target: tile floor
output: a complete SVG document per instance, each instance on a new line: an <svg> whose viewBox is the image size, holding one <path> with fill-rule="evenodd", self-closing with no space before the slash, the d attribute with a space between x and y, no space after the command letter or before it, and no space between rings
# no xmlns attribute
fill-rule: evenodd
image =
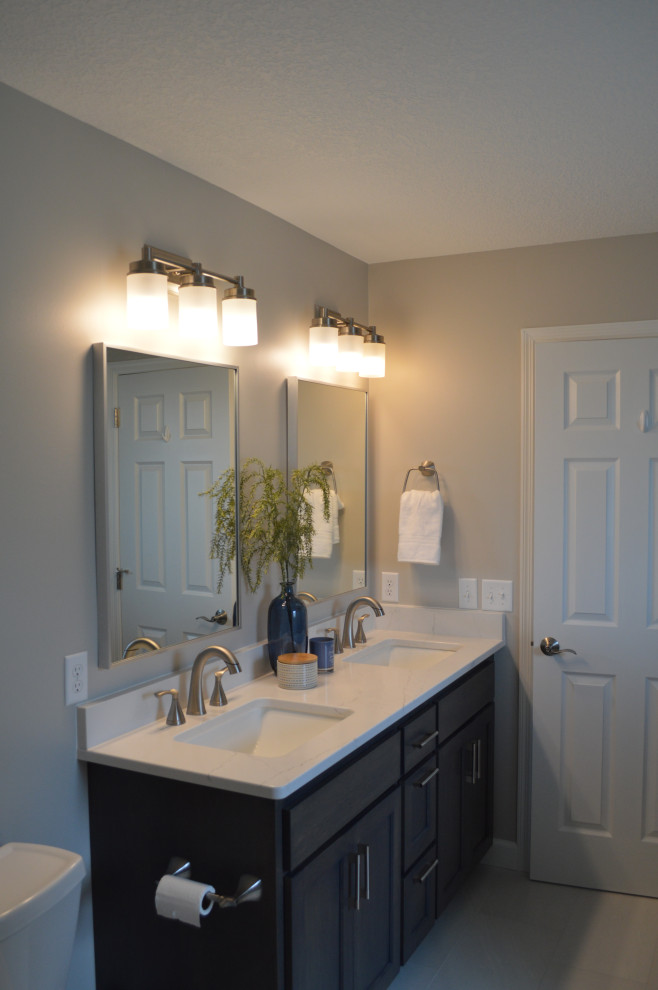
<svg viewBox="0 0 658 990"><path fill-rule="evenodd" d="M534 882L516 872L481 865L436 923L434 927L391 986L391 990L658 990L658 900Z"/></svg>

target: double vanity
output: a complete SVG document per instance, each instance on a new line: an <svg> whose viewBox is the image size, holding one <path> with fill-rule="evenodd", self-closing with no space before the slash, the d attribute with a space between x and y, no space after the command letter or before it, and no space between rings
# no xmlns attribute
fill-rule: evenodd
<svg viewBox="0 0 658 990"><path fill-rule="evenodd" d="M318 687L305 691L283 690L274 676L237 675L227 686L228 704L178 726L165 724L169 698L157 698L155 692L175 687L186 695L189 670L79 708L79 758L88 762L97 990L143 990L146 971L153 986L226 986L236 990L312 990L386 988L423 938L465 875L491 844L492 822L494 653L503 643L503 618L497 614L394 606L383 619L369 619L368 643L336 657L334 673L321 675ZM190 859L193 879L213 885L219 894L233 894L243 873L262 879L262 899L202 917L200 927L162 919L153 908L156 885L174 856ZM263 649L261 644L235 653L247 672Z"/></svg>

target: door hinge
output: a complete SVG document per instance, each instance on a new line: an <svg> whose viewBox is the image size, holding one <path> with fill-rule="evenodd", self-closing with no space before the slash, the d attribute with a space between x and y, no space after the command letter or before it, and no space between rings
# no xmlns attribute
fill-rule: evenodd
<svg viewBox="0 0 658 990"><path fill-rule="evenodd" d="M120 408L115 406L114 411L114 427L119 429L120 425Z"/></svg>

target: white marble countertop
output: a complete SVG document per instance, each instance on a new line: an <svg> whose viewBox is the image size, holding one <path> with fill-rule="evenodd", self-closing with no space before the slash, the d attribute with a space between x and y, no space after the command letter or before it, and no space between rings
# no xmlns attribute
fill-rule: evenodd
<svg viewBox="0 0 658 990"><path fill-rule="evenodd" d="M189 670L78 708L78 757L82 760L278 800L288 796L473 668L504 644L503 616L495 613L473 615L472 628L478 635L455 635L437 630L437 626L463 629L464 623L437 622L435 613L451 610L413 609L389 615L386 623L373 619L367 645L336 657L334 673L319 675L319 686L306 691L282 689L273 673L237 684L241 676L223 678L229 703L225 708L209 708L205 716L188 716L184 726L167 726L165 720L169 699L155 699L154 691L177 686L184 701ZM245 705L259 698L348 710L352 713L289 752L278 756L262 756L185 742L177 738L195 726L229 717ZM429 668L412 670L350 661L348 656L370 650L390 638L445 646L455 651ZM215 664L210 663L205 681L209 685ZM385 628L393 622L398 628Z"/></svg>

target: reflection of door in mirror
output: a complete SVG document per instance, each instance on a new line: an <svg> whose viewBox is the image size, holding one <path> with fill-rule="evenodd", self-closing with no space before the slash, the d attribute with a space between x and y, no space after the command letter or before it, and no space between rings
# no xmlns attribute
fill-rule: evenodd
<svg viewBox="0 0 658 990"><path fill-rule="evenodd" d="M174 645L231 627L237 620L237 590L234 567L224 580L221 595L216 593L217 569L209 554L213 525L212 504L201 495L223 471L236 465L236 369L140 354L111 348L107 350L106 379L106 488L105 495L107 544L104 581L99 571L99 600L107 598L107 616L100 624L99 661L104 665L121 659L132 640L143 640L127 653L132 658L138 651ZM102 628L107 629L107 643L103 644Z"/></svg>
<svg viewBox="0 0 658 990"><path fill-rule="evenodd" d="M297 591L309 592L320 600L360 587L365 583L366 559L367 419L367 393L360 389L292 378L288 382L289 422L288 453L290 469L314 463L330 462L333 473L328 477L330 487L338 496L338 526L332 542L312 558L312 567L306 571Z"/></svg>

